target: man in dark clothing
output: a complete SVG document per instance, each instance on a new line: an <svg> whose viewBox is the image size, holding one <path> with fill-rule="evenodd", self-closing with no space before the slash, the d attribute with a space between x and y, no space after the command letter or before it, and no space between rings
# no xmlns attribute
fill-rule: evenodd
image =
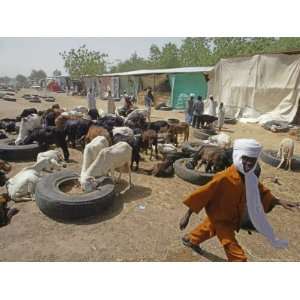
<svg viewBox="0 0 300 300"><path fill-rule="evenodd" d="M191 125L193 116L193 112L194 98L194 94L190 94L190 98L189 99L186 103L186 122L190 125Z"/></svg>
<svg viewBox="0 0 300 300"><path fill-rule="evenodd" d="M200 117L203 113L204 109L204 105L202 101L202 97L200 96L198 96L196 101L193 106L193 116L192 127L195 128L199 128L200 121Z"/></svg>

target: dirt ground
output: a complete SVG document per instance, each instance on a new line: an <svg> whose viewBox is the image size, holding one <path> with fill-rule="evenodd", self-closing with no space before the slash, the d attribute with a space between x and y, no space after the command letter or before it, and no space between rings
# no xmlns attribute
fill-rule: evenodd
<svg viewBox="0 0 300 300"><path fill-rule="evenodd" d="M225 261L226 257L222 247L216 238L203 243L204 254L200 256L181 245L181 238L184 233L179 230L178 224L180 219L186 210L181 201L197 187L176 177L172 178L158 178L134 172L133 177L134 187L125 194L116 198L111 208L105 211L99 217L74 223L59 223L47 217L39 210L34 201L12 204L21 211L12 219L12 223L0 229L0 261ZM265 238L255 232L251 235L242 230L237 234L237 239L244 249L250 261L300 261L300 255L300 212L292 212L277 207L267 216L278 236L289 240L289 248L285 250L276 250L272 248ZM293 201L299 201L300 187L299 173L288 172L283 170L278 170L261 162L262 170L262 182L271 189L276 196ZM286 134L277 134L269 132L257 125L240 124L226 126L225 130L234 138L243 137L250 137L255 138L263 144L265 148L276 149L280 141ZM44 101L40 104L35 104L20 98L26 91L18 92L17 103L0 100L0 118L9 117L14 117L25 108L34 107L42 110L52 105ZM71 108L78 105L85 105L85 98L79 97L70 97L63 94L53 94L62 107ZM153 120L172 118L184 119L184 114L179 112L165 112L153 110ZM72 163L68 164L68 168L79 171L81 166L82 152L70 148ZM187 230L191 229L205 216L203 211L198 215L193 215ZM13 169L8 176L12 176L24 167L32 163L12 163ZM150 168L153 164L145 156L145 161L141 163L141 168ZM268 176L278 176L281 185L273 184ZM106 101L97 100L98 108L106 109ZM300 154L300 143L296 142L295 153ZM190 135L192 141L192 131Z"/></svg>

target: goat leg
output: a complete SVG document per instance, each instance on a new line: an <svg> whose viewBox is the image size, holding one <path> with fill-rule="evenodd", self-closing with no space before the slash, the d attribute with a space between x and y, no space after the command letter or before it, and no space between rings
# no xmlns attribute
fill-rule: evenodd
<svg viewBox="0 0 300 300"><path fill-rule="evenodd" d="M280 162L278 166L277 165L277 169L279 169L281 167L285 160L284 157L282 157Z"/></svg>

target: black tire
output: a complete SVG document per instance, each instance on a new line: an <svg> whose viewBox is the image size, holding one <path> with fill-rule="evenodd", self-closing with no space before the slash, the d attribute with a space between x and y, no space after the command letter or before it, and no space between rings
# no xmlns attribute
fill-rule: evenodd
<svg viewBox="0 0 300 300"><path fill-rule="evenodd" d="M192 155L198 152L201 147L206 144L200 141L198 142L186 142L182 144L181 148L182 152Z"/></svg>
<svg viewBox="0 0 300 300"><path fill-rule="evenodd" d="M16 102L16 98L9 96L5 96L1 98L3 99L3 100L12 102Z"/></svg>
<svg viewBox="0 0 300 300"><path fill-rule="evenodd" d="M280 161L280 159L276 157L277 151L273 150L271 150L265 149L267 150L263 150L260 157L262 161L274 167L276 167L279 165ZM294 155L292 160L291 163L291 169L294 171L300 171L300 156ZM285 163L280 167L283 169L285 168Z"/></svg>
<svg viewBox="0 0 300 300"><path fill-rule="evenodd" d="M226 124L233 124L233 125L237 123L237 119L233 118L225 117L224 122Z"/></svg>
<svg viewBox="0 0 300 300"><path fill-rule="evenodd" d="M163 107L167 107L166 103L161 103L155 106L156 111L157 110L159 110Z"/></svg>
<svg viewBox="0 0 300 300"><path fill-rule="evenodd" d="M8 145L9 140L11 139L4 139L6 140L1 140L0 145L0 158L7 161L11 161L15 162L20 161L35 161L37 156L40 151L38 144L20 145Z"/></svg>
<svg viewBox="0 0 300 300"><path fill-rule="evenodd" d="M186 163L189 159L182 159L176 160L174 164L175 174L182 179L191 183L199 185L203 185L207 183L213 178L214 174L197 171L188 169L185 165Z"/></svg>
<svg viewBox="0 0 300 300"><path fill-rule="evenodd" d="M78 180L78 175L71 171L62 171L47 176L43 178L38 182L35 193L36 204L43 213L49 217L61 221L68 221L81 219L98 215L102 211L109 206L113 204L113 200L115 196L115 187L110 177L104 177L103 180L104 185L102 185L100 190L96 190L90 193L86 193L77 195L67 194L58 189L60 185L69 181Z"/></svg>
<svg viewBox="0 0 300 300"><path fill-rule="evenodd" d="M272 127L273 125L277 126L277 128L275 132L287 132L289 131L289 127L287 122L273 121L269 121L262 125L262 126L264 129L272 131Z"/></svg>
<svg viewBox="0 0 300 300"><path fill-rule="evenodd" d="M180 122L180 120L179 119L171 118L166 121L170 124L179 124Z"/></svg>
<svg viewBox="0 0 300 300"><path fill-rule="evenodd" d="M163 107L161 107L160 110L165 111L170 111L174 108L166 106L165 106Z"/></svg>
<svg viewBox="0 0 300 300"><path fill-rule="evenodd" d="M193 136L198 139L205 140L206 140L210 137L208 136L214 135L216 134L215 130L209 129L194 129L193 132Z"/></svg>

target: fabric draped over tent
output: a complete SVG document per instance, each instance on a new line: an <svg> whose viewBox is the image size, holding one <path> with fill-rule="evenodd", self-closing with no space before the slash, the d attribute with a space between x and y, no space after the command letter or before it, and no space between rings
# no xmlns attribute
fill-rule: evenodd
<svg viewBox="0 0 300 300"><path fill-rule="evenodd" d="M219 102L223 102L228 116L234 116L242 118L248 118L261 123L272 120L292 122L297 112L300 93L299 78L300 80L300 55L274 54L265 54L263 55L255 55L251 57L246 57L223 59L218 63L210 74L209 93L214 95L214 98Z"/></svg>

